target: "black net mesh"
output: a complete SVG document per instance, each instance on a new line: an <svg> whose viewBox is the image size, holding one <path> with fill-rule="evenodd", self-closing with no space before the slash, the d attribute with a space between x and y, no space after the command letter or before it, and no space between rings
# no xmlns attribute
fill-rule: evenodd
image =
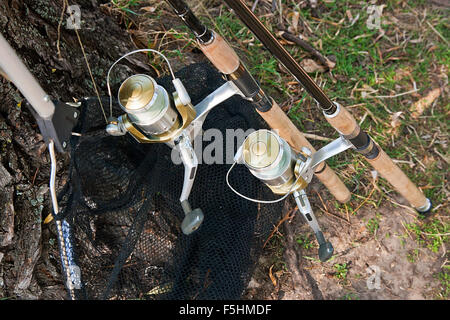
<svg viewBox="0 0 450 320"><path fill-rule="evenodd" d="M198 230L189 236L184 235L180 228L184 215L178 199L182 188L184 168L182 164L176 166L171 159L171 149L163 144L139 144L129 135L118 137L108 136L105 132L105 123L96 99L87 99L83 104L82 114L76 131L82 133L81 137L74 136L71 142L72 148L68 182L60 195L61 215L70 226L76 261L81 270L83 290L76 290L78 298L105 299L239 299L247 285L263 244L273 227L280 218L282 204L262 205L247 201L234 194L226 185L225 176L231 164L200 164L189 200L193 208L201 208L205 216L204 222ZM203 129L217 128L225 135L225 129L257 129L265 127L261 119L247 101L235 96L215 108L208 116ZM225 82L222 78L209 64L193 64L179 71L178 75L185 85L194 104ZM273 199L274 195L242 166L236 166L230 177L230 182L241 192L251 197L263 199ZM156 80L170 92L174 91L169 77ZM114 112L116 116L122 113L118 106L114 104ZM108 106L108 100L104 99L103 105Z"/></svg>

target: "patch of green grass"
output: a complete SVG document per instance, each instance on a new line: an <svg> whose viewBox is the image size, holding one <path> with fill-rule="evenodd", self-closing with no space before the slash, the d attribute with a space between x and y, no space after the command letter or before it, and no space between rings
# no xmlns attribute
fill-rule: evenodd
<svg viewBox="0 0 450 320"><path fill-rule="evenodd" d="M271 252L271 264L273 264L274 265L276 270L279 270L281 266L285 265L285 262L283 261L284 247L284 239L280 234L276 233L275 233L268 242L266 248L268 250Z"/></svg>
<svg viewBox="0 0 450 320"><path fill-rule="evenodd" d="M336 264L334 265L334 269L335 271L334 276L338 279L345 281L347 280L347 276L349 271L349 268L347 263L342 263L344 264Z"/></svg>
<svg viewBox="0 0 450 320"><path fill-rule="evenodd" d="M338 299L341 300L359 300L359 298L357 294L353 292L348 292L350 293L347 293Z"/></svg>
<svg viewBox="0 0 450 320"><path fill-rule="evenodd" d="M419 255L419 251L417 248L412 250L407 254L407 260L412 263L414 263L418 261Z"/></svg>
<svg viewBox="0 0 450 320"><path fill-rule="evenodd" d="M381 219L381 215L378 213L377 213L375 218L370 218L368 221L366 225L366 227L370 234L375 235L377 231L379 228L379 224Z"/></svg>
<svg viewBox="0 0 450 320"><path fill-rule="evenodd" d="M119 9L123 11L128 14L137 15L139 14L137 13L131 9L131 8L140 4L144 2L141 0L112 0L111 3Z"/></svg>
<svg viewBox="0 0 450 320"><path fill-rule="evenodd" d="M426 222L412 223L405 225L409 231L412 231L416 238L417 243L422 246L426 247L436 254L444 243L448 242L448 236L450 229L449 223L444 223L435 218L430 221Z"/></svg>
<svg viewBox="0 0 450 320"><path fill-rule="evenodd" d="M437 298L448 299L450 295L450 273L447 272L449 271L443 271L439 273L436 276L440 283L440 291Z"/></svg>
<svg viewBox="0 0 450 320"><path fill-rule="evenodd" d="M303 249L307 250L317 247L316 243L311 239L310 235L304 235L302 234L297 237L296 241Z"/></svg>

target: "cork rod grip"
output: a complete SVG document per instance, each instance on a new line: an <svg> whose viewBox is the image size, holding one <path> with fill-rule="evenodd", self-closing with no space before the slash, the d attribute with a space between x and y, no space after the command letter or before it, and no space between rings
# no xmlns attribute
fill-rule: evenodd
<svg viewBox="0 0 450 320"><path fill-rule="evenodd" d="M384 178L415 208L419 208L425 206L427 202L427 200L425 196L422 192L405 174L392 160L380 147L379 149L379 153L377 157L373 159L366 159L380 174Z"/></svg>
<svg viewBox="0 0 450 320"><path fill-rule="evenodd" d="M265 121L272 129L277 130L279 135L290 144L291 147L298 151L300 151L303 146L308 147L313 152L317 151L314 148L278 105L274 100L270 110L266 112L257 111ZM349 191L333 170L324 163L322 163L317 167L316 174L317 178L322 182L336 199L342 203L349 202L351 195Z"/></svg>
<svg viewBox="0 0 450 320"><path fill-rule="evenodd" d="M203 44L198 41L198 44L201 50L219 71L225 74L230 74L237 70L239 66L240 62L239 58L235 52L227 42L218 34L214 32L214 36L212 42L207 44Z"/></svg>
<svg viewBox="0 0 450 320"><path fill-rule="evenodd" d="M427 199L420 189L414 184L381 148L377 144L380 153L373 159L365 158L380 174L384 178L416 209L427 205ZM359 132L360 129L355 119L344 107L340 106L337 114L332 116L326 116L326 118L331 125L337 130L344 135L350 135L355 132Z"/></svg>

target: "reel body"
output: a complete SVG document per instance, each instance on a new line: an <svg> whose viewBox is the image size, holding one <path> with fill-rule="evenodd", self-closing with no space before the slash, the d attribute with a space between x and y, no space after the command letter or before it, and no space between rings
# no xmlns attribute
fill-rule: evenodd
<svg viewBox="0 0 450 320"><path fill-rule="evenodd" d="M180 200L185 216L181 226L183 233L190 234L199 228L204 218L203 213L200 208L192 210L188 199L195 177L198 161L191 143L191 138L183 131L195 120L196 112L190 101L184 105L176 91L171 98L165 88L157 84L153 78L147 75L139 74L128 77L121 85L118 94L119 105L126 113L116 119L111 118L105 130L110 134L116 136L128 133L140 143L166 143L169 147L178 149L185 168L185 176Z"/></svg>

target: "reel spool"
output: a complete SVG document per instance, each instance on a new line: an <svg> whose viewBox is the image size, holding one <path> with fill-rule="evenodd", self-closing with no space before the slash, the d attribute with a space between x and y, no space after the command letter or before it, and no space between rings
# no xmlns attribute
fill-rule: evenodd
<svg viewBox="0 0 450 320"><path fill-rule="evenodd" d="M298 161L305 158L302 154L300 159L285 141L276 134L268 130L259 130L250 134L244 141L242 148L242 156L241 161L250 171L253 175L265 183L275 194L284 195L294 190L304 189L308 184L303 178L296 175L295 170Z"/></svg>
<svg viewBox="0 0 450 320"><path fill-rule="evenodd" d="M192 122L196 116L196 112L190 101L183 103L179 96L178 91L174 92L171 98L165 88L157 84L153 78L147 75L138 74L129 77L122 84L119 89L118 97L119 105L126 113L116 119L110 118L109 122L106 129L109 134L117 136L122 135L128 132L140 143L166 143L173 147L175 141Z"/></svg>
<svg viewBox="0 0 450 320"><path fill-rule="evenodd" d="M139 74L128 77L122 84L119 89L118 96L119 105L127 114L129 120L146 134L151 136L165 133L169 131L174 131L180 127L180 116L173 107L167 92L162 86L158 85L152 77L142 74Z"/></svg>

